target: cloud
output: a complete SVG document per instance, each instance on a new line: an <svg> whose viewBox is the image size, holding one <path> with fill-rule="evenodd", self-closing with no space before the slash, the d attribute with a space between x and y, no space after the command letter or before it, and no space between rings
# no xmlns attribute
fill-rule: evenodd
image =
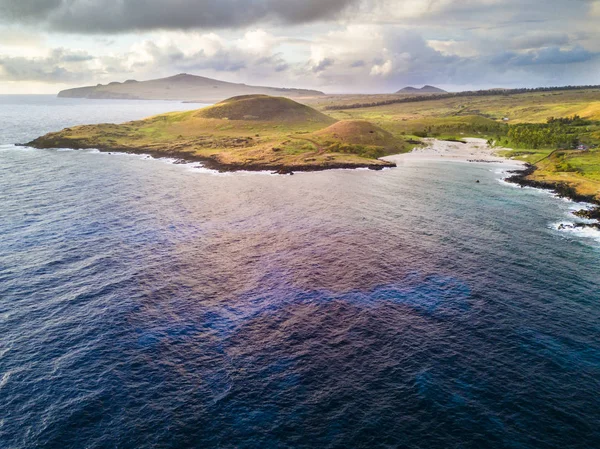
<svg viewBox="0 0 600 449"><path fill-rule="evenodd" d="M476 57L479 53L478 49L474 47L472 43L468 41L458 41L453 39L449 40L444 40L432 39L427 41L427 45L436 51L444 55L464 57Z"/></svg>
<svg viewBox="0 0 600 449"><path fill-rule="evenodd" d="M492 63L496 64L518 66L547 65L560 65L582 63L591 61L597 58L598 54L589 51L581 47L577 47L570 49L564 49L555 46L523 52L506 52L496 55L492 59Z"/></svg>
<svg viewBox="0 0 600 449"><path fill-rule="evenodd" d="M84 52L75 52L59 48L54 50L46 57L36 57L32 58L22 57L12 57L0 56L0 80L5 81L34 81L50 83L59 83L80 82L88 78L94 69L90 64L95 58Z"/></svg>
<svg viewBox="0 0 600 449"><path fill-rule="evenodd" d="M168 2L159 0L0 0L0 20L10 23L45 25L54 30L83 33L110 33L143 30L170 29L174 30L231 28L269 22L289 24L303 24L338 17L350 8L358 4L358 0L254 0L250 3L246 0L172 0Z"/></svg>
<svg viewBox="0 0 600 449"><path fill-rule="evenodd" d="M274 36L262 30L253 30L245 33L242 38L229 41L214 33L179 33L165 32L157 39L147 40L134 44L129 52L121 56L127 63L132 71L142 71L148 73L154 73L167 70L171 72L194 72L208 70L214 72L229 72L236 73L248 70L255 74L280 73L288 69L289 65L276 50L277 40Z"/></svg>
<svg viewBox="0 0 600 449"><path fill-rule="evenodd" d="M0 79L91 84L132 78L151 79L185 71L236 82L317 88L331 92L390 92L406 85L440 84L452 88L473 88L596 83L595 75L600 67L600 43L597 19L600 15L600 0L353 0L171 0L0 0Z"/></svg>
<svg viewBox="0 0 600 449"><path fill-rule="evenodd" d="M334 59L326 57L324 57L317 63L312 67L312 71L316 73L324 71L335 63Z"/></svg>
<svg viewBox="0 0 600 449"><path fill-rule="evenodd" d="M516 49L534 49L551 46L563 46L570 43L570 39L568 33L540 31L534 31L516 37L511 40L511 48Z"/></svg>
<svg viewBox="0 0 600 449"><path fill-rule="evenodd" d="M386 61L380 64L375 64L371 69L370 74L376 76L387 76L391 74L393 69L393 64L391 60L386 60Z"/></svg>

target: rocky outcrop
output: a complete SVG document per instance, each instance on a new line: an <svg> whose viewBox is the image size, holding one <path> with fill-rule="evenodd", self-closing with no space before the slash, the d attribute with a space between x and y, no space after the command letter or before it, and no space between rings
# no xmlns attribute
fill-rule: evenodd
<svg viewBox="0 0 600 449"><path fill-rule="evenodd" d="M567 183L559 182L546 182L528 178L537 170L535 166L528 164L524 170L519 170L511 171L512 175L504 180L519 185L522 187L530 187L543 189L551 191L561 198L567 198L577 202L596 204L600 206L600 201L593 196L579 194L575 188ZM600 207L592 209L584 209L573 212L577 217L593 220L598 220L598 223L589 224L581 223L577 223L573 225L562 225L560 226L583 227L591 227L600 229Z"/></svg>

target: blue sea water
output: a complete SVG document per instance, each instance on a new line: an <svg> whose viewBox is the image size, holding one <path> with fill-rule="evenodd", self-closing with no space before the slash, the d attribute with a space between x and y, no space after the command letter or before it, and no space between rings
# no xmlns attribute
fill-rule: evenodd
<svg viewBox="0 0 600 449"><path fill-rule="evenodd" d="M600 448L600 240L597 234L558 232L556 223L575 220L569 213L577 206L540 191L503 185L500 167L489 164L411 161L381 172L344 170L283 176L260 174L215 174L192 165L177 165L149 158L82 151L39 150L14 146L46 132L79 123L117 122L195 106L164 102L97 101L0 96L0 448Z"/></svg>

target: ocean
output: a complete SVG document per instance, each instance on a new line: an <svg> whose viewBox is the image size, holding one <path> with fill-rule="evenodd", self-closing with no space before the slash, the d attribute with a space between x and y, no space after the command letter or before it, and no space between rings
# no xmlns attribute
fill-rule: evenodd
<svg viewBox="0 0 600 449"><path fill-rule="evenodd" d="M579 206L541 191L503 184L504 168L496 164L408 161L386 171L338 170L278 177L267 173L215 173L196 164L93 151L40 150L14 146L47 132L78 124L132 120L166 111L192 109L199 105L168 102L59 99L47 96L1 96L0 101L0 448L62 448L600 448L600 234L558 230L558 224L576 221L571 212Z"/></svg>

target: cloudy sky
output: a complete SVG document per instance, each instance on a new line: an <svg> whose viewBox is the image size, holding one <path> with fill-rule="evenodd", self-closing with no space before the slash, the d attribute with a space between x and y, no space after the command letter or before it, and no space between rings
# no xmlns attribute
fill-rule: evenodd
<svg viewBox="0 0 600 449"><path fill-rule="evenodd" d="M406 85L434 84L452 90L497 87L510 87L600 83L600 0L0 0L0 93L55 93L62 88L130 79L146 80L185 72L231 81L274 86L318 88L327 92L392 92Z"/></svg>

